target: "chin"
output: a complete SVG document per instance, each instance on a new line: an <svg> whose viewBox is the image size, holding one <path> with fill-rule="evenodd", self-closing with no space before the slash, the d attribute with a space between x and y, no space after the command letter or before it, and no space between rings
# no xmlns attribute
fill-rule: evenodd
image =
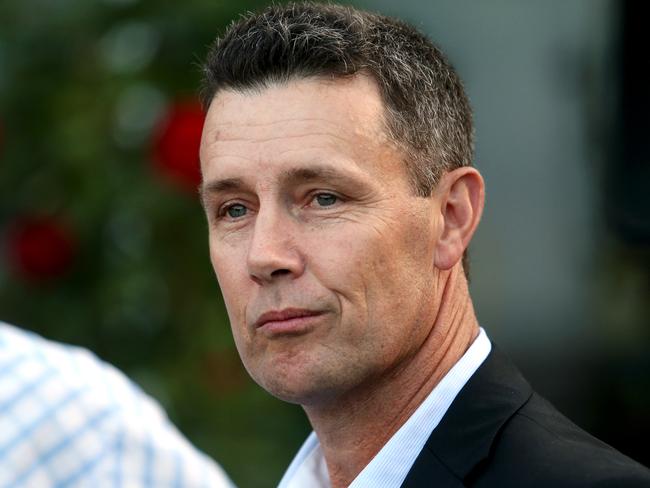
<svg viewBox="0 0 650 488"><path fill-rule="evenodd" d="M260 387L273 396L278 399L288 403L299 404L303 404L304 392L299 389L289 387L283 383L274 379L268 380L268 379L252 376L253 379Z"/></svg>
<svg viewBox="0 0 650 488"><path fill-rule="evenodd" d="M244 366L254 381L270 394L283 401L304 406L327 403L338 397L342 391L346 389L344 379L347 375L336 365L332 368L332 361L327 361L316 352L303 345L301 347L283 351L279 353L265 354L257 356L248 356L244 362Z"/></svg>
<svg viewBox="0 0 650 488"><path fill-rule="evenodd" d="M286 402L305 406L325 403L332 397L335 389L324 387L325 384L332 383L325 378L320 378L313 375L299 374L296 370L287 375L285 371L275 371L271 368L267 368L260 374L251 374L254 381L270 394L279 399Z"/></svg>

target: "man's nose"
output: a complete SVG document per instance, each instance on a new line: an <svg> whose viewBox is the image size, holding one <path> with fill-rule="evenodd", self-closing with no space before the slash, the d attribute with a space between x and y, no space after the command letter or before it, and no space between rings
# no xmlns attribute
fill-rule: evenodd
<svg viewBox="0 0 650 488"><path fill-rule="evenodd" d="M283 215L282 211L274 209L267 209L259 212L255 220L255 225L248 252L247 261L249 274L258 284L268 283L282 276L297 277L301 275L304 269L304 257L300 251L300 245L294 220L288 215Z"/></svg>

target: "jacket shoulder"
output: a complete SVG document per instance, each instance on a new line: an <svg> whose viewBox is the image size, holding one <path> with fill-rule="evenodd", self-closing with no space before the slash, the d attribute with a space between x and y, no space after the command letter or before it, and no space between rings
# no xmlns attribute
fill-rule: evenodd
<svg viewBox="0 0 650 488"><path fill-rule="evenodd" d="M503 427L492 446L491 453L470 475L466 481L469 486L494 486L497 481L499 486L560 487L650 487L650 470L584 431L564 416L542 397L534 392L529 400L515 413Z"/></svg>
<svg viewBox="0 0 650 488"><path fill-rule="evenodd" d="M508 488L512 487L605 488L650 488L650 470L597 439L575 425L535 392L507 356L493 345L492 351L459 393L438 425L431 434L403 484L405 488L432 486L443 487Z"/></svg>

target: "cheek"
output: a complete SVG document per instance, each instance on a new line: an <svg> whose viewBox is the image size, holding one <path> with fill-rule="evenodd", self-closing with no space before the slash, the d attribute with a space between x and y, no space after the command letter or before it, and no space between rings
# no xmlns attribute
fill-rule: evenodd
<svg viewBox="0 0 650 488"><path fill-rule="evenodd" d="M321 238L311 240L309 261L312 272L322 287L332 293L337 299L343 325L337 332L342 340L349 346L366 348L379 339L373 336L377 324L377 317L381 316L386 289L384 281L389 278L390 273L387 269L387 254L382 251L381 241L371 229L357 227L353 229L345 229L333 235L329 235L327 239Z"/></svg>
<svg viewBox="0 0 650 488"><path fill-rule="evenodd" d="M323 235L323 233L313 233L307 244L308 253L307 260L308 266L321 284L326 288L346 298L352 298L349 294L357 294L364 275L363 269L368 266L368 260L373 258L369 255L367 246L363 235L357 232L344 231Z"/></svg>
<svg viewBox="0 0 650 488"><path fill-rule="evenodd" d="M242 258L235 256L233 252L224 252L222 248L218 250L211 243L210 252L210 258L226 307L233 329L235 324L239 325L245 322L245 314L246 281L247 277L245 266L242 266Z"/></svg>
<svg viewBox="0 0 650 488"><path fill-rule="evenodd" d="M430 229L427 225L418 226L416 221L409 224L396 224L384 232L369 234L355 240L350 240L342 250L349 262L347 279L351 283L355 283L356 293L363 293L369 324L385 324L390 328L390 322L405 320L413 320L418 313L419 303L433 284L433 248ZM339 266L340 273L346 268Z"/></svg>

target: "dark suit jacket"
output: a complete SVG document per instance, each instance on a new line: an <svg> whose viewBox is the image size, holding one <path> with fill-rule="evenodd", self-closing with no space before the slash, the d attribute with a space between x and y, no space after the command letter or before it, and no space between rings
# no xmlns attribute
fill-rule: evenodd
<svg viewBox="0 0 650 488"><path fill-rule="evenodd" d="M582 430L561 414L549 403L533 391L521 374L503 353L493 346L491 353L460 392L420 453L402 486L408 488L423 487L442 488L467 486L472 487L520 488L539 487L650 487L650 471Z"/></svg>

